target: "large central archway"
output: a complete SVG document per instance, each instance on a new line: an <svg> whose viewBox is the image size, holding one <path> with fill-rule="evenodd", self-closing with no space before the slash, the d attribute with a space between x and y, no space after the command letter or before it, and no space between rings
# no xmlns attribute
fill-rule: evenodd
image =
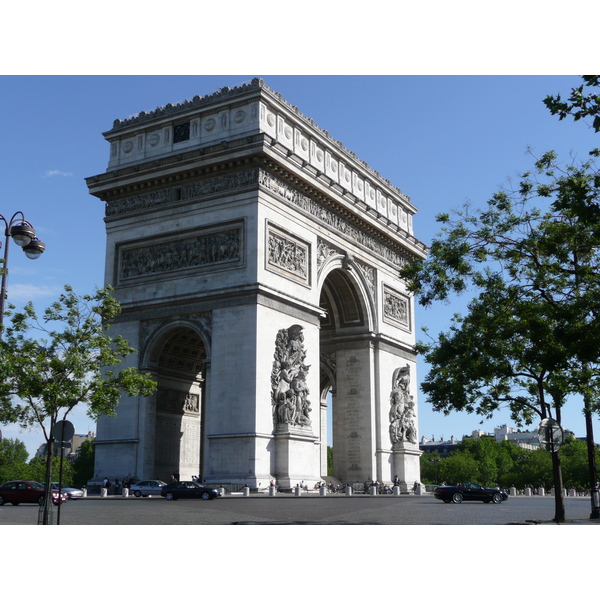
<svg viewBox="0 0 600 600"><path fill-rule="evenodd" d="M330 258L321 271L320 307L324 314L320 329L321 473L323 477L327 475L327 446L333 446L333 477L340 481L362 480L375 478L375 465L371 451L374 431L370 426L365 428L365 423L372 423L371 406L373 378L370 367L370 333L372 329L371 309L358 266L342 254Z"/></svg>

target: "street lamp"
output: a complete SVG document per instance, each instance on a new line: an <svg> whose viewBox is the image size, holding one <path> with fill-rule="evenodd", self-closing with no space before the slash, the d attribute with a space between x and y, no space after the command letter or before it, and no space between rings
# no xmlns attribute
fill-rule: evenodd
<svg viewBox="0 0 600 600"><path fill-rule="evenodd" d="M9 240L10 236L16 244L22 248L28 258L33 260L39 257L45 251L45 244L36 237L35 230L31 224L25 218L23 213L19 211L12 216L9 222L1 213L0 218L5 224L5 232L4 253L2 267L2 274L0 294L0 326L3 324L6 291L6 287L8 271L8 260ZM2 334L2 329L0 328L0 337ZM0 249L3 243L0 240Z"/></svg>

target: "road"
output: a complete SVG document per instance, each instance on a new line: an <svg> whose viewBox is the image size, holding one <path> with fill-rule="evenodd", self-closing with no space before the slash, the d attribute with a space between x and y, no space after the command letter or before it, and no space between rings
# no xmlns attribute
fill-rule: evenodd
<svg viewBox="0 0 600 600"><path fill-rule="evenodd" d="M374 525L488 525L527 524L532 520L551 525L554 514L554 499L549 497L512 497L500 505L466 502L457 505L444 503L429 496L353 496L333 495L325 497L310 495L299 497L281 494L276 497L260 496L228 496L211 501L189 500L167 501L160 497L137 498L110 497L106 498L92 497L67 502L60 510L60 525L205 525L310 524L333 525L367 524ZM38 507L33 505L0 506L0 525L37 525ZM566 519L579 524L593 524L589 521L590 503L589 498L565 498ZM55 507L54 522L58 522L58 513Z"/></svg>

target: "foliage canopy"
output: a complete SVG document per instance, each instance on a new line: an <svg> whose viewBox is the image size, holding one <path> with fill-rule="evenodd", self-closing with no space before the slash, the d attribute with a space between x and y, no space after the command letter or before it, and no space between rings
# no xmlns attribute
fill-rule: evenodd
<svg viewBox="0 0 600 600"><path fill-rule="evenodd" d="M120 313L120 305L112 295L110 287L98 290L92 295L77 296L70 286L65 286L65 292L44 313L40 320L31 302L20 312L9 311L10 324L4 328L0 342L0 422L15 422L25 427L40 425L47 442L50 438L53 424L67 417L74 407L82 403L87 406L87 414L94 420L103 415L113 416L122 391L132 395L150 395L156 387L149 374L140 374L135 367L123 368L116 372L115 367L135 350L120 336L113 338L109 337L110 322Z"/></svg>

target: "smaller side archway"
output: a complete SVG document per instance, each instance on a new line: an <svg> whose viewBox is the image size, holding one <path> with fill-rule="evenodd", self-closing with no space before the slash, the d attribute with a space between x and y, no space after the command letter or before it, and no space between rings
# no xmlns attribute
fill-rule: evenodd
<svg viewBox="0 0 600 600"><path fill-rule="evenodd" d="M151 470L152 476L162 480L202 478L204 473L206 395L206 379L208 356L206 338L202 329L185 322L176 322L161 328L148 340L145 365L154 374L158 385L154 405L148 407L149 436L147 445L153 446Z"/></svg>

